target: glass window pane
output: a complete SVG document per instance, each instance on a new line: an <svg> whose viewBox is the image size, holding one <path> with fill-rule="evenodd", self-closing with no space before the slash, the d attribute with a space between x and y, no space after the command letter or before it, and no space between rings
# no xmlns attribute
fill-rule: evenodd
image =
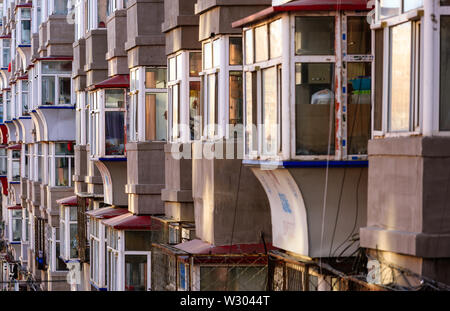
<svg viewBox="0 0 450 311"><path fill-rule="evenodd" d="M267 25L262 25L264 26L256 27L255 30L255 62L258 62L268 60L268 40Z"/></svg>
<svg viewBox="0 0 450 311"><path fill-rule="evenodd" d="M125 231L125 251L149 251L151 250L152 242L153 242L152 237L152 232L150 231Z"/></svg>
<svg viewBox="0 0 450 311"><path fill-rule="evenodd" d="M68 186L69 184L69 160L68 158L64 158L56 157L55 160L55 186Z"/></svg>
<svg viewBox="0 0 450 311"><path fill-rule="evenodd" d="M68 5L67 0L54 0L54 14L61 15L66 15L68 11Z"/></svg>
<svg viewBox="0 0 450 311"><path fill-rule="evenodd" d="M347 54L370 54L371 50L371 34L370 25L366 22L366 17L362 16L347 17L348 40L347 41Z"/></svg>
<svg viewBox="0 0 450 311"><path fill-rule="evenodd" d="M73 155L74 153L74 149L72 141L67 143L56 143L55 146L55 154L58 155Z"/></svg>
<svg viewBox="0 0 450 311"><path fill-rule="evenodd" d="M176 80L176 58L174 57L170 58L169 59L169 81L173 81Z"/></svg>
<svg viewBox="0 0 450 311"><path fill-rule="evenodd" d="M146 68L145 74L146 73L145 83L145 87L148 88L162 88L162 89L166 88L166 69L164 68Z"/></svg>
<svg viewBox="0 0 450 311"><path fill-rule="evenodd" d="M72 62L68 61L62 61L64 62L56 61L48 61L46 62L42 62L42 73L45 74L60 73L64 73L71 74L72 68Z"/></svg>
<svg viewBox="0 0 450 311"><path fill-rule="evenodd" d="M62 77L64 78L59 78L59 102L58 100L59 105L71 104L71 78L69 77Z"/></svg>
<svg viewBox="0 0 450 311"><path fill-rule="evenodd" d="M252 151L257 150L257 137L256 133L257 115L256 79L256 72L246 72L245 74L246 84L245 88L246 112L246 152L247 154Z"/></svg>
<svg viewBox="0 0 450 311"><path fill-rule="evenodd" d="M384 41L383 43L384 29L380 29L375 31L375 40L377 43L375 47L375 88L374 117L374 130L378 131L382 131L382 117L383 95L383 75L384 67L383 69L384 55Z"/></svg>
<svg viewBox="0 0 450 311"><path fill-rule="evenodd" d="M391 28L391 48L390 55L391 59L390 74L390 104L389 111L390 115L389 126L389 131L408 131L410 127L410 103L411 81L411 32L412 30L410 21L398 26Z"/></svg>
<svg viewBox="0 0 450 311"><path fill-rule="evenodd" d="M278 116L277 85L277 72L276 67L271 67L262 71L263 93L263 101L262 99L263 107L263 123L264 127L263 132L263 154L276 154L277 150L277 126Z"/></svg>
<svg viewBox="0 0 450 311"><path fill-rule="evenodd" d="M22 219L20 218L14 218L16 219L12 219L12 225L13 241L20 241L22 237Z"/></svg>
<svg viewBox="0 0 450 311"><path fill-rule="evenodd" d="M190 52L189 55L189 69L190 67L189 73L191 77L198 77L201 70L201 61L202 53L198 52Z"/></svg>
<svg viewBox="0 0 450 311"><path fill-rule="evenodd" d="M450 81L450 16L441 16L441 21L440 55L440 119L439 128L446 131L450 130L450 90L448 81Z"/></svg>
<svg viewBox="0 0 450 311"><path fill-rule="evenodd" d="M147 255L125 255L125 291L143 291L147 290Z"/></svg>
<svg viewBox="0 0 450 311"><path fill-rule="evenodd" d="M27 45L31 43L30 30L31 32L31 21L29 20L22 20L21 23L21 44Z"/></svg>
<svg viewBox="0 0 450 311"><path fill-rule="evenodd" d="M242 97L243 95L243 91L242 72L236 71L238 72L230 72L229 83L229 90L230 94L229 103L229 124L235 125L238 124L243 124L243 101Z"/></svg>
<svg viewBox="0 0 450 311"><path fill-rule="evenodd" d="M175 85L171 88L172 109L172 138L176 139L177 138L179 137L179 128L178 126L180 122L179 109L180 111L180 105L179 100L180 102L179 95L179 84Z"/></svg>
<svg viewBox="0 0 450 311"><path fill-rule="evenodd" d="M242 38L240 37L230 37L229 40L229 49L230 47L229 56L229 61L230 65L242 65Z"/></svg>
<svg viewBox="0 0 450 311"><path fill-rule="evenodd" d="M209 42L205 44L204 43L203 52L203 58L204 56L203 65L204 69L208 69L212 67L212 44L213 43Z"/></svg>
<svg viewBox="0 0 450 311"><path fill-rule="evenodd" d="M220 40L214 40L213 43L213 67L215 67L219 66L220 62L221 51L220 44Z"/></svg>
<svg viewBox="0 0 450 311"><path fill-rule="evenodd" d="M200 131L201 123L199 118L200 116L200 81L193 81L189 82L190 88L189 99L190 115L190 119L189 123L190 127L190 134L191 140L198 139L200 135Z"/></svg>
<svg viewBox="0 0 450 311"><path fill-rule="evenodd" d="M423 0L403 0L404 2L404 4L403 11L406 12L410 10L418 8L423 6Z"/></svg>
<svg viewBox="0 0 450 311"><path fill-rule="evenodd" d="M176 74L177 80L181 80L182 78L182 69L183 63L182 58L182 54L178 54L176 58Z"/></svg>
<svg viewBox="0 0 450 311"><path fill-rule="evenodd" d="M282 32L281 26L282 26L281 22L281 18L269 24L270 38L270 56L271 60L273 58L280 57L282 52L282 46L281 42Z"/></svg>
<svg viewBox="0 0 450 311"><path fill-rule="evenodd" d="M74 207L70 207L69 209L70 213L69 218L70 221L77 221L77 209L74 205Z"/></svg>
<svg viewBox="0 0 450 311"><path fill-rule="evenodd" d="M443 6L450 6L450 0L440 0L440 5Z"/></svg>
<svg viewBox="0 0 450 311"><path fill-rule="evenodd" d="M42 79L42 105L54 105L55 101L55 77L53 76L43 76Z"/></svg>
<svg viewBox="0 0 450 311"><path fill-rule="evenodd" d="M327 155L329 150L331 155L335 153L334 124L334 106L335 98L333 90L333 70L334 64L314 63L297 63L295 67L295 78L296 84L295 88L296 118L296 155ZM330 142L330 148L327 147Z"/></svg>
<svg viewBox="0 0 450 311"><path fill-rule="evenodd" d="M145 99L145 124L146 128L145 135L145 140L157 140L161 141L166 140L167 132L167 93L159 93L153 94L147 93Z"/></svg>
<svg viewBox="0 0 450 311"><path fill-rule="evenodd" d="M297 55L335 55L335 17L295 17L295 50Z"/></svg>
<svg viewBox="0 0 450 311"><path fill-rule="evenodd" d="M70 258L76 258L78 257L77 238L78 229L77 228L77 224L70 224ZM71 208L75 210L77 209L73 208Z"/></svg>
<svg viewBox="0 0 450 311"><path fill-rule="evenodd" d="M347 113L347 146L348 154L367 154L367 144L370 137L370 130L371 124L370 120L371 108L371 63L347 63L347 70L348 83L347 88L348 92Z"/></svg>
<svg viewBox="0 0 450 311"><path fill-rule="evenodd" d="M379 18L382 19L389 17L398 15L400 14L401 0L380 0L379 7Z"/></svg>
<svg viewBox="0 0 450 311"><path fill-rule="evenodd" d="M209 137L213 137L215 132L215 128L217 117L217 99L216 101L217 95L217 91L216 82L217 84L216 74L211 74L207 76L207 90L208 94L207 103L208 114L207 119L207 123L209 127Z"/></svg>
<svg viewBox="0 0 450 311"><path fill-rule="evenodd" d="M245 31L245 62L246 64L250 64L253 63L254 59L253 37L253 29L248 29L250 30Z"/></svg>
<svg viewBox="0 0 450 311"><path fill-rule="evenodd" d="M106 89L105 92L105 108L123 108L124 106L124 98L125 94L123 89Z"/></svg>
<svg viewBox="0 0 450 311"><path fill-rule="evenodd" d="M124 133L124 112L120 111L105 111L105 155L123 155L125 150Z"/></svg>

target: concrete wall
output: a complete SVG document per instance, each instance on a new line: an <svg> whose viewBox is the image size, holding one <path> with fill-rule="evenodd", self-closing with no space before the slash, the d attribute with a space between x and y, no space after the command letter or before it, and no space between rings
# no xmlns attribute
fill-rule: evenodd
<svg viewBox="0 0 450 311"><path fill-rule="evenodd" d="M85 178L88 172L87 169L87 155L86 146L82 145L75 145L74 149L75 171L73 175L74 187L74 192L77 193L87 192L87 186L85 182Z"/></svg>
<svg viewBox="0 0 450 311"><path fill-rule="evenodd" d="M248 16L264 9L271 4L271 0L242 0L238 1L234 0L198 0L195 7L195 14L200 15L199 28L199 41L200 41L210 38L212 34L241 34L242 30L239 28L232 28L231 24L235 21Z"/></svg>
<svg viewBox="0 0 450 311"><path fill-rule="evenodd" d="M125 9L114 11L107 19L107 52L105 57L108 62L108 76L113 76L119 74L128 74L127 60L124 45L127 38L127 14Z"/></svg>
<svg viewBox="0 0 450 311"><path fill-rule="evenodd" d="M73 49L72 45L74 36L74 24L68 24L66 15L51 15L48 19L46 26L46 34L44 44L47 51L47 56L73 56Z"/></svg>
<svg viewBox="0 0 450 311"><path fill-rule="evenodd" d="M127 42L124 44L128 54L128 67L131 68L138 66L166 66L165 49L165 43L164 36L161 32L161 25L164 19L164 1L158 0L132 0L128 2L127 11Z"/></svg>
<svg viewBox="0 0 450 311"><path fill-rule="evenodd" d="M127 184L124 191L128 194L128 208L131 213L140 215L159 214L164 214L164 205L161 199L161 191L165 185L165 179L164 170L165 166L164 157L164 142L135 142L127 144Z"/></svg>
<svg viewBox="0 0 450 311"><path fill-rule="evenodd" d="M86 72L86 86L88 87L94 84L101 82L107 78L108 70L108 65L106 60L105 55L107 51L107 30L105 28L92 30L87 33L85 38L86 42L86 63L84 67L84 71Z"/></svg>
<svg viewBox="0 0 450 311"><path fill-rule="evenodd" d="M222 159L202 159L192 159L192 185L195 213L196 235L201 239L215 245L221 245L251 243L262 243L260 233L264 232L265 242L270 242L272 233L269 204L266 194L256 178L249 168L242 165L242 160ZM201 148L204 143L200 142L194 142L194 149Z"/></svg>
<svg viewBox="0 0 450 311"><path fill-rule="evenodd" d="M198 29L199 17L195 15L194 9L196 0L166 0L164 3L164 21L161 28L166 35L166 54L169 55L183 49L192 50L201 49L201 45L198 39Z"/></svg>
<svg viewBox="0 0 450 311"><path fill-rule="evenodd" d="M84 67L86 63L86 42L84 38L73 43L73 51L72 74L72 79L74 87L74 91L83 91L86 87L86 74L84 70Z"/></svg>

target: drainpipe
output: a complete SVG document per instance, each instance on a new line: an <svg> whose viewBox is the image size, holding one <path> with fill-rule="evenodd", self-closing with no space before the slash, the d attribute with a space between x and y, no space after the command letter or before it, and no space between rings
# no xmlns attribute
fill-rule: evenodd
<svg viewBox="0 0 450 311"><path fill-rule="evenodd" d="M423 93L423 136L431 136L433 133L433 121L434 107L438 107L438 103L434 102L434 94L433 90L435 82L434 79L434 65L433 56L435 48L434 41L434 33L433 29L435 20L434 3L435 1L424 1L424 31L423 72Z"/></svg>

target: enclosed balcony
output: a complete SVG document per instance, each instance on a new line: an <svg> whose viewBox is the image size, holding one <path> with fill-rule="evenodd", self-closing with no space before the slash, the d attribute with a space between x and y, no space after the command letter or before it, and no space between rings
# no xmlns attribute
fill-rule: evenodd
<svg viewBox="0 0 450 311"><path fill-rule="evenodd" d="M309 258L344 256L350 256L359 247L351 238L365 222L367 190L367 143L370 137L371 111L371 71L373 61L370 26L365 20L368 10L366 1L310 1L300 0L274 6L233 23L233 27L243 27L243 84L245 124L244 142L245 164L250 169L264 188L270 203L273 238L274 246Z"/></svg>

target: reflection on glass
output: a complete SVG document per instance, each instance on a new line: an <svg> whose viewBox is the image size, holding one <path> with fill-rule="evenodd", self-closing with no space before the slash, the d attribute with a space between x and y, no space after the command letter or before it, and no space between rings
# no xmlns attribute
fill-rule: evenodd
<svg viewBox="0 0 450 311"><path fill-rule="evenodd" d="M123 89L106 89L105 92L105 108L124 108L124 93Z"/></svg>
<svg viewBox="0 0 450 311"><path fill-rule="evenodd" d="M379 15L380 19L383 19L389 17L398 15L402 12L400 12L401 1L403 0L380 0L379 7Z"/></svg>
<svg viewBox="0 0 450 311"><path fill-rule="evenodd" d="M53 76L42 76L42 105L53 105L55 102L55 77Z"/></svg>
<svg viewBox="0 0 450 311"><path fill-rule="evenodd" d="M203 58L204 56L203 65L204 69L208 69L212 68L212 44L213 43L209 42L203 45Z"/></svg>
<svg viewBox="0 0 450 311"><path fill-rule="evenodd" d="M67 104L71 104L71 78L69 77L62 77L64 78L59 78L59 104L62 105Z"/></svg>
<svg viewBox="0 0 450 311"><path fill-rule="evenodd" d="M282 52L281 45L282 47L281 40L282 34L281 23L281 19L279 19L269 24L270 38L270 56L271 60L273 58L280 57Z"/></svg>
<svg viewBox="0 0 450 311"><path fill-rule="evenodd" d="M295 50L297 55L334 55L335 41L335 17L295 17Z"/></svg>
<svg viewBox="0 0 450 311"><path fill-rule="evenodd" d="M166 88L166 69L164 68L146 68L145 71L145 88Z"/></svg>
<svg viewBox="0 0 450 311"><path fill-rule="evenodd" d="M411 36L412 27L410 22L391 28L391 49L390 54L391 58L390 75L390 100L389 111L390 115L389 122L389 127L390 131L408 131L410 127L410 107L411 77L411 45L412 41Z"/></svg>
<svg viewBox="0 0 450 311"><path fill-rule="evenodd" d="M169 81L173 81L176 80L176 58L174 57L170 58L169 59Z"/></svg>
<svg viewBox="0 0 450 311"><path fill-rule="evenodd" d="M77 228L77 224L70 224L70 258L76 258L78 257L77 238L78 229Z"/></svg>
<svg viewBox="0 0 450 311"><path fill-rule="evenodd" d="M440 109L439 120L440 118L439 126L440 130L450 131L450 90L449 86L450 76L450 16L441 16L440 22L441 26L440 37L441 35L440 42ZM450 0L449 0L447 5L450 5Z"/></svg>
<svg viewBox="0 0 450 311"><path fill-rule="evenodd" d="M182 78L182 67L183 63L182 58L182 54L178 54L176 58L176 74L177 80L181 80Z"/></svg>
<svg viewBox="0 0 450 311"><path fill-rule="evenodd" d="M334 154L335 150L334 137L334 103L333 80L333 68L334 64L316 63L297 63L295 67L295 92L296 142L296 155L328 155L328 145L330 142L330 154Z"/></svg>
<svg viewBox="0 0 450 311"><path fill-rule="evenodd" d="M348 81L347 88L348 92L347 113L347 130L348 142L347 146L348 154L367 154L367 144L370 137L370 128L371 124L370 120L371 108L371 67L370 63L347 63L347 76Z"/></svg>
<svg viewBox="0 0 450 311"><path fill-rule="evenodd" d="M190 131L190 140L198 139L200 135L200 128L201 126L199 118L200 116L200 81L191 81L189 84L190 89L189 94L189 99L190 117L189 121Z"/></svg>
<svg viewBox="0 0 450 311"><path fill-rule="evenodd" d="M277 121L278 117L277 104L277 72L276 67L270 67L262 71L263 93L263 101L262 99L263 107L263 145L262 143L263 150L263 154L276 154L277 150L277 128L278 126Z"/></svg>
<svg viewBox="0 0 450 311"><path fill-rule="evenodd" d="M198 77L201 70L201 59L202 55L201 52L190 52L189 55L189 75L192 77Z"/></svg>
<svg viewBox="0 0 450 311"><path fill-rule="evenodd" d="M247 154L257 149L257 138L255 128L256 130L257 118L257 106L256 99L257 101L256 92L256 72L246 72L245 74L246 84L245 88L246 88L245 96L246 106L246 152Z"/></svg>
<svg viewBox="0 0 450 311"><path fill-rule="evenodd" d="M145 291L147 288L147 255L125 255L125 291Z"/></svg>
<svg viewBox="0 0 450 311"><path fill-rule="evenodd" d="M61 73L66 73L70 74L72 70L72 63L69 61L49 61L45 62L42 62L42 74Z"/></svg>
<svg viewBox="0 0 450 311"><path fill-rule="evenodd" d="M22 44L26 45L31 44L31 36L30 38L31 30L31 21L29 20L22 20L21 23L21 44Z"/></svg>
<svg viewBox="0 0 450 311"><path fill-rule="evenodd" d="M180 133L179 134L180 114L180 109L179 88L179 84L175 85L171 88L172 94L172 138L174 139L178 138Z"/></svg>
<svg viewBox="0 0 450 311"><path fill-rule="evenodd" d="M246 64L250 64L253 63L254 59L253 37L253 29L250 29L245 31L245 62Z"/></svg>
<svg viewBox="0 0 450 311"><path fill-rule="evenodd" d="M220 62L221 49L220 46L220 40L214 40L213 43L213 67L215 67L219 66Z"/></svg>
<svg viewBox="0 0 450 311"><path fill-rule="evenodd" d="M161 141L166 140L167 124L167 94L163 93L155 93L157 94L146 93L145 102L145 140L157 140Z"/></svg>
<svg viewBox="0 0 450 311"><path fill-rule="evenodd" d="M406 12L410 10L418 8L423 6L423 1L425 0L404 0L404 2L403 11Z"/></svg>
<svg viewBox="0 0 450 311"><path fill-rule="evenodd" d="M229 103L229 124L235 125L238 124L243 124L243 98L242 100L243 89L242 72L230 72L229 83L229 90L230 94Z"/></svg>
<svg viewBox="0 0 450 311"><path fill-rule="evenodd" d="M258 62L268 60L268 41L267 24L262 26L255 28L255 62Z"/></svg>
<svg viewBox="0 0 450 311"><path fill-rule="evenodd" d="M207 93L208 95L207 100L208 114L207 119L207 123L209 131L208 135L210 138L214 137L217 117L217 90L216 83L217 83L215 74L211 74L207 76Z"/></svg>
<svg viewBox="0 0 450 311"><path fill-rule="evenodd" d="M55 159L55 185L58 186L68 186L69 184L69 158L65 158L57 157Z"/></svg>
<svg viewBox="0 0 450 311"><path fill-rule="evenodd" d="M123 155L125 150L124 131L124 112L120 111L105 111L105 151L106 155Z"/></svg>
<svg viewBox="0 0 450 311"><path fill-rule="evenodd" d="M229 64L232 65L242 65L242 38L240 37L230 37L229 40L229 50L230 48L229 55Z"/></svg>
<svg viewBox="0 0 450 311"><path fill-rule="evenodd" d="M371 50L371 34L370 25L366 22L366 17L362 16L353 16L347 18L348 37L347 44L347 54L370 54Z"/></svg>
<svg viewBox="0 0 450 311"><path fill-rule="evenodd" d="M13 218L12 221L12 225L13 241L20 241L22 237L22 219L20 218ZM21 215L20 216L21 218Z"/></svg>
<svg viewBox="0 0 450 311"><path fill-rule="evenodd" d="M12 163L12 181L20 181L20 160L13 160Z"/></svg>

